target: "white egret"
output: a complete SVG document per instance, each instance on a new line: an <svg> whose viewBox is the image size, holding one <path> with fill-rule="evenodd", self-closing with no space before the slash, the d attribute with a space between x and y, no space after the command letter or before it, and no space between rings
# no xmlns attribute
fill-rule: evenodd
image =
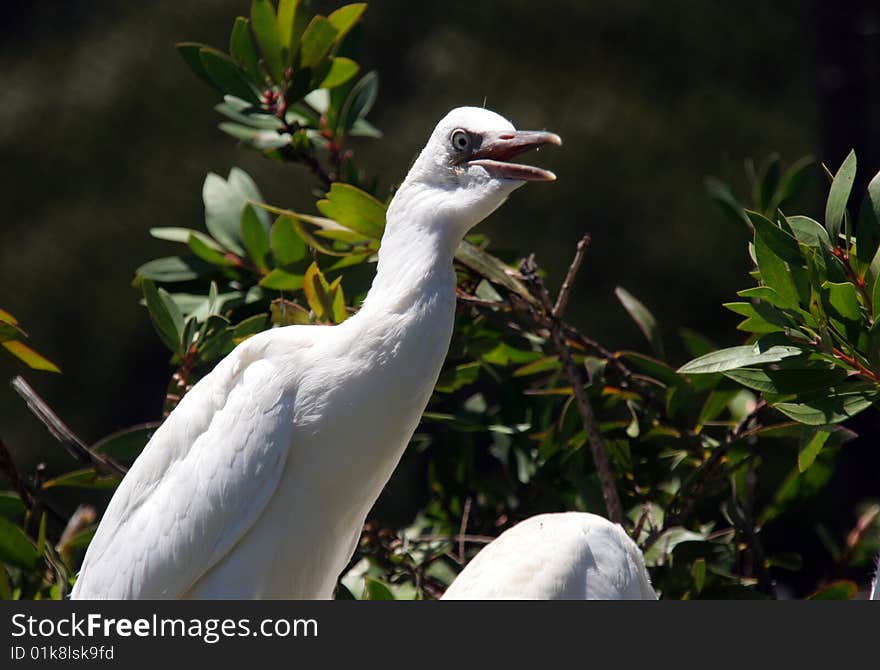
<svg viewBox="0 0 880 670"><path fill-rule="evenodd" d="M527 181L555 180L552 172L507 161L527 149L561 142L557 134L516 130L508 120L486 109L458 108L441 120L390 204L374 283L359 312L339 326L294 326L269 330L243 342L192 388L157 431L117 489L90 544L72 598L331 598L337 578L354 552L365 517L393 471L417 425L437 379L450 342L455 306L453 254L465 234L502 204L513 191Z"/></svg>
<svg viewBox="0 0 880 670"><path fill-rule="evenodd" d="M600 516L586 513L566 512L533 516L507 530L481 550L467 565L443 595L443 600L608 600L657 599L646 569L642 553L621 527Z"/></svg>

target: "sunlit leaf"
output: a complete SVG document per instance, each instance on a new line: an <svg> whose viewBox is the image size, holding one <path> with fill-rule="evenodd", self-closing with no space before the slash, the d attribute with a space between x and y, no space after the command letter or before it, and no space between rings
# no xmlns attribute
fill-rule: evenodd
<svg viewBox="0 0 880 670"><path fill-rule="evenodd" d="M802 473L813 464L818 454L828 439L831 433L828 429L817 427L805 430L801 433L799 450L797 462L798 470Z"/></svg>
<svg viewBox="0 0 880 670"><path fill-rule="evenodd" d="M58 366L19 340L9 340L0 343L7 351L33 369L59 373L61 372Z"/></svg>
<svg viewBox="0 0 880 670"><path fill-rule="evenodd" d="M259 285L266 289L294 291L303 288L304 283L304 279L303 275L291 273L279 268L275 268L259 281Z"/></svg>
<svg viewBox="0 0 880 670"><path fill-rule="evenodd" d="M854 151L850 151L834 177L826 205L825 216L825 223L830 239L834 245L837 245L846 207L856 174L857 162Z"/></svg>
<svg viewBox="0 0 880 670"><path fill-rule="evenodd" d="M359 70L360 66L354 61L348 58L342 57L334 57L328 72L319 86L326 89L334 88L345 83L355 76Z"/></svg>
<svg viewBox="0 0 880 670"><path fill-rule="evenodd" d="M284 80L284 69L282 65L281 51L274 7L269 0L252 0L250 22L264 61L273 79L280 85Z"/></svg>
<svg viewBox="0 0 880 670"><path fill-rule="evenodd" d="M386 206L372 196L350 184L334 183L324 199L318 201L317 206L321 213L353 231L363 234L372 239L380 239L384 230Z"/></svg>
<svg viewBox="0 0 880 670"><path fill-rule="evenodd" d="M318 64L327 54L338 35L337 30L325 16L314 16L302 36L300 50L300 65L305 68L311 68Z"/></svg>
<svg viewBox="0 0 880 670"><path fill-rule="evenodd" d="M339 38L345 35L355 24L362 15L367 7L367 3L354 3L339 8L332 12L328 17L329 21L337 31Z"/></svg>
<svg viewBox="0 0 880 670"><path fill-rule="evenodd" d="M270 239L272 253L278 265L287 266L305 258L306 252L306 247L304 242L298 234L293 220L289 217L279 216L271 228Z"/></svg>
<svg viewBox="0 0 880 670"><path fill-rule="evenodd" d="M791 346L775 345L762 350L759 344L731 347L707 354L689 362L678 369L678 373L689 374L703 374L726 371L766 363L777 362L793 356L801 355L803 351L799 348Z"/></svg>
<svg viewBox="0 0 880 670"><path fill-rule="evenodd" d="M85 468L66 473L46 481L41 485L44 490L52 488L65 487L97 489L115 489L120 480L116 475L107 475L98 473L92 468Z"/></svg>

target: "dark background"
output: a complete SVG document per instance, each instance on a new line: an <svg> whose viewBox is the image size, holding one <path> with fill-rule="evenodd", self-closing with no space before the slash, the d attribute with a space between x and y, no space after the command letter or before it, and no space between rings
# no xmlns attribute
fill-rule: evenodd
<svg viewBox="0 0 880 670"><path fill-rule="evenodd" d="M851 146L859 153L858 193L880 166L880 9L871 2L674 2L572 0L563 2L374 2L366 12L364 66L377 69L383 86L371 117L386 139L357 145L361 161L386 189L400 180L437 120L453 106L486 104L523 128L553 129L565 139L563 149L544 152L538 161L557 172L558 183L525 187L482 227L499 247L536 254L555 285L567 266L576 240L587 230L594 238L569 310L573 322L610 348L642 347L640 336L613 296L614 286L623 285L649 306L660 321L675 363L686 358L675 336L680 325L696 329L723 345L738 343L737 318L719 306L748 284L747 230L720 216L704 193L701 180L709 173L731 181L744 192L743 160L777 151L789 162L811 153L835 170ZM0 356L0 380L22 372L87 442L118 428L158 417L171 368L130 283L138 264L173 251L172 245L149 238L151 226L203 227L201 184L208 170L224 174L235 164L251 172L270 202L299 209L310 206L311 177L299 166L279 166L242 149L216 129L215 94L188 72L173 47L174 41L193 40L225 48L233 17L248 12L247 0L186 1L155 3L44 0L3 2L0 54L0 305L18 317L31 336L31 344L62 367L63 376L26 371L8 356ZM869 412L854 425L863 438L847 446L825 515L841 534L852 526L855 501L880 494L876 412ZM25 469L39 458L69 468L69 462L5 384L0 387L0 433ZM820 219L826 186L817 169L799 209ZM315 2L315 9L326 13L338 3Z"/></svg>

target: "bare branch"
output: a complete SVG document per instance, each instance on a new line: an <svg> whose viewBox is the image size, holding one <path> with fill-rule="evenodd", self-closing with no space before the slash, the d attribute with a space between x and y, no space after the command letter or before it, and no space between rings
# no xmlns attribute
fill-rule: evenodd
<svg viewBox="0 0 880 670"><path fill-rule="evenodd" d="M596 420L590 403L583 386L583 381L572 359L570 350L567 345L562 323L553 316L553 307L547 289L537 273L537 268L533 255L523 261L521 272L525 281L536 295L547 314L551 336L559 355L563 370L573 389L576 404L583 423L599 478L608 516L611 521L623 525L625 521L622 505L617 491L607 452L598 430Z"/></svg>
<svg viewBox="0 0 880 670"><path fill-rule="evenodd" d="M108 458L92 450L59 418L49 406L34 390L22 376L16 376L11 383L12 387L26 403L30 410L71 455L75 459L80 462L92 465L100 472L121 477L125 475L126 469Z"/></svg>
<svg viewBox="0 0 880 670"><path fill-rule="evenodd" d="M552 312L553 317L558 318L562 318L568 302L569 297L574 281L582 263L587 248L590 242L591 238L589 234L585 234L577 244L575 255L565 277Z"/></svg>

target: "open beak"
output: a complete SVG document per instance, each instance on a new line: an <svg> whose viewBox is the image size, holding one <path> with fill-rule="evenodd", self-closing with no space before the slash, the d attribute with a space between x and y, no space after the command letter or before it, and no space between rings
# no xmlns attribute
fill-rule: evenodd
<svg viewBox="0 0 880 670"><path fill-rule="evenodd" d="M552 172L533 166L507 162L512 158L531 149L537 149L545 145L562 145L562 140L558 135L544 131L529 131L515 130L489 133L485 133L479 147L474 151L468 164L481 166L494 175L502 178L523 181L552 181L557 178Z"/></svg>

